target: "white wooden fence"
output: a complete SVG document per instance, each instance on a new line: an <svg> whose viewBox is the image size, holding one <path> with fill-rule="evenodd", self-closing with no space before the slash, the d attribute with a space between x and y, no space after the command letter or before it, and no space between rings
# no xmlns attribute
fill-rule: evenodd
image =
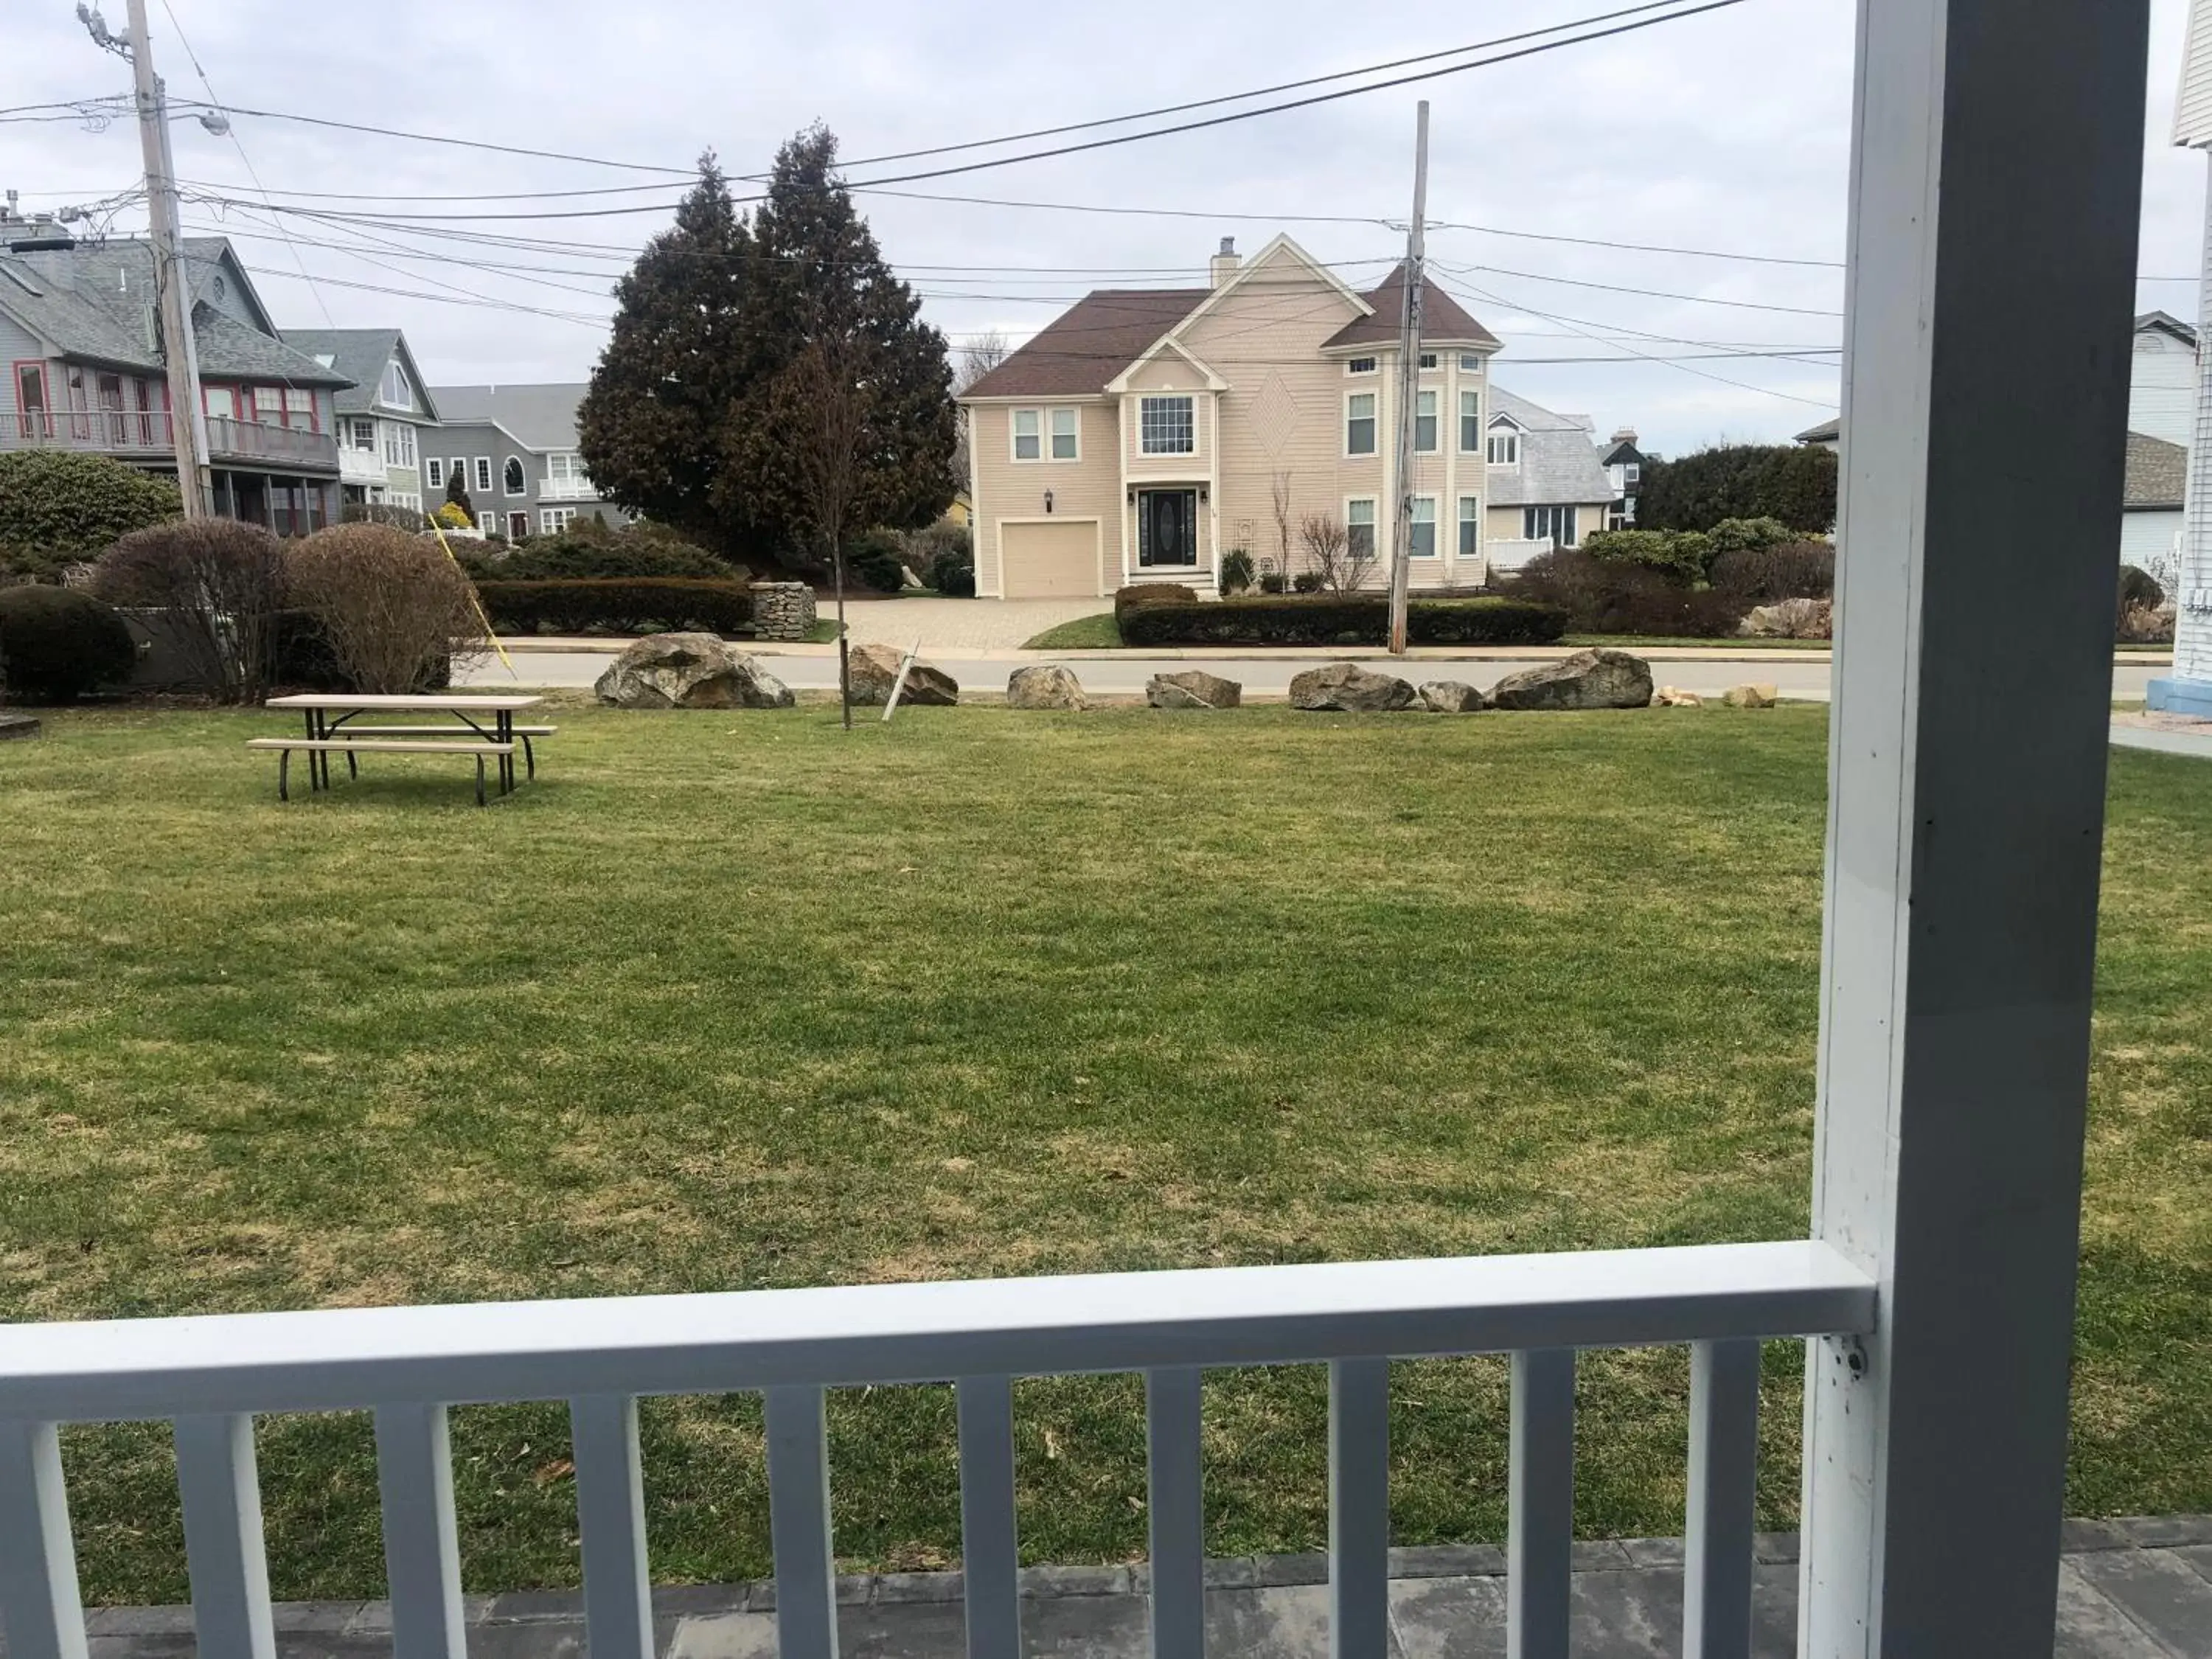
<svg viewBox="0 0 2212 1659"><path fill-rule="evenodd" d="M1701 1659L1741 1659L1748 1653L1759 1340L1863 1333L1875 1321L1874 1284L1825 1243L1794 1242L1598 1253L1194 1271L629 1298L191 1317L9 1328L0 1352L0 1596L10 1659L81 1659L87 1650L59 1450L63 1422L173 1420L196 1621L203 1654L272 1659L274 1645L254 1454L254 1413L362 1408L374 1412L396 1659L463 1659L462 1607L447 1422L449 1405L526 1399L569 1401L592 1659L649 1659L653 1648L637 1397L759 1389L764 1395L779 1641L783 1659L830 1659L837 1651L823 1390L864 1384L956 1382L968 1646L971 1659L1013 1659L1019 1653L1012 1381L1035 1375L1141 1371L1146 1376L1153 1652L1164 1659L1202 1653L1200 1381L1206 1365L1328 1364L1332 1647L1344 1659L1387 1653L1389 1362L1394 1357L1511 1354L1510 1651L1519 1659L1564 1659L1567 1647L1576 1349L1684 1344L1693 1346L1685 1651Z"/></svg>

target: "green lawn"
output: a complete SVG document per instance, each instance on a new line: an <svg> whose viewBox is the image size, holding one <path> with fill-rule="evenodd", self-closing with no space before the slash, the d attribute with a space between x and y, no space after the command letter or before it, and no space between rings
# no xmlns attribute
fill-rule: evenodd
<svg viewBox="0 0 2212 1659"><path fill-rule="evenodd" d="M1097 615L1078 618L1047 629L1027 641L1023 648L1042 650L1122 648L1124 645L1115 615L1109 611Z"/></svg>
<svg viewBox="0 0 2212 1659"><path fill-rule="evenodd" d="M564 708L538 785L483 812L451 763L381 761L330 797L276 804L270 762L239 746L274 716L55 713L43 738L0 750L0 1319L26 1320L1790 1237L1806 1223L1824 779L1822 710L1426 718L914 709L845 734L819 705L787 713L635 715ZM2086 1224L2071 1508L2083 1513L2212 1510L2212 766L2116 751ZM1113 1379L1024 1384L1018 1400L1024 1547L1036 1559L1127 1559L1144 1548L1141 1388ZM1213 1374L1206 1407L1210 1547L1224 1553L1318 1546L1326 1515L1324 1379L1304 1371ZM839 1552L854 1562L924 1567L957 1554L953 1412L947 1389L838 1395L831 1420ZM654 1569L668 1581L761 1575L769 1565L758 1409L747 1399L654 1401L643 1414ZM465 1578L471 1589L575 1583L579 1570L564 1419L557 1408L508 1407L454 1414ZM1506 1381L1486 1359L1399 1366L1394 1401L1395 1534L1403 1543L1498 1537L1505 1508ZM369 1425L340 1414L264 1421L261 1467L276 1594L359 1597L382 1589ZM1576 1504L1586 1534L1680 1530L1687 1361L1666 1352L1585 1358ZM104 1601L180 1601L187 1585L165 1430L74 1431L65 1441L86 1591ZM1762 1522L1793 1518L1799 1350L1768 1352Z"/></svg>

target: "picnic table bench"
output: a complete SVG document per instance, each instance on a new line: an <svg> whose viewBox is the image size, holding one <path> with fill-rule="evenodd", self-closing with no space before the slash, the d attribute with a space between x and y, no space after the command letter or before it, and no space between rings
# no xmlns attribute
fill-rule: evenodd
<svg viewBox="0 0 2212 1659"><path fill-rule="evenodd" d="M516 786L514 755L520 749L527 777L535 778L534 739L556 734L558 728L549 725L517 726L514 714L537 705L542 699L531 695L375 694L304 694L269 699L266 707L299 711L303 716L303 737L252 738L248 748L279 752L279 799L289 799L289 760L295 750L307 755L312 788L319 792L331 787L331 755L344 753L349 776L358 776L358 757L362 753L455 754L473 757L476 764L477 803L486 805L485 761L495 761L500 794L508 794ZM396 713L445 714L457 721L467 736L444 724L368 725L356 723L370 715Z"/></svg>

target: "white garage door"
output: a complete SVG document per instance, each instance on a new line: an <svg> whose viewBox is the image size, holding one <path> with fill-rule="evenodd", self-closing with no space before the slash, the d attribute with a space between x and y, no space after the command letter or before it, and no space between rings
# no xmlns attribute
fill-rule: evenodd
<svg viewBox="0 0 2212 1659"><path fill-rule="evenodd" d="M1004 596L1010 599L1095 596L1098 591L1098 526L1096 520L1071 520L1059 523L1007 523L1000 526Z"/></svg>

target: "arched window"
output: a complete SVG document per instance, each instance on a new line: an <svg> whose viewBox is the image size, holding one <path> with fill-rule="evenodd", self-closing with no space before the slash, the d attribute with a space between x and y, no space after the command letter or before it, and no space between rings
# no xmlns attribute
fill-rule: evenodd
<svg viewBox="0 0 2212 1659"><path fill-rule="evenodd" d="M511 456L505 461L504 481L505 493L512 497L526 494L526 483L525 467L520 458Z"/></svg>

